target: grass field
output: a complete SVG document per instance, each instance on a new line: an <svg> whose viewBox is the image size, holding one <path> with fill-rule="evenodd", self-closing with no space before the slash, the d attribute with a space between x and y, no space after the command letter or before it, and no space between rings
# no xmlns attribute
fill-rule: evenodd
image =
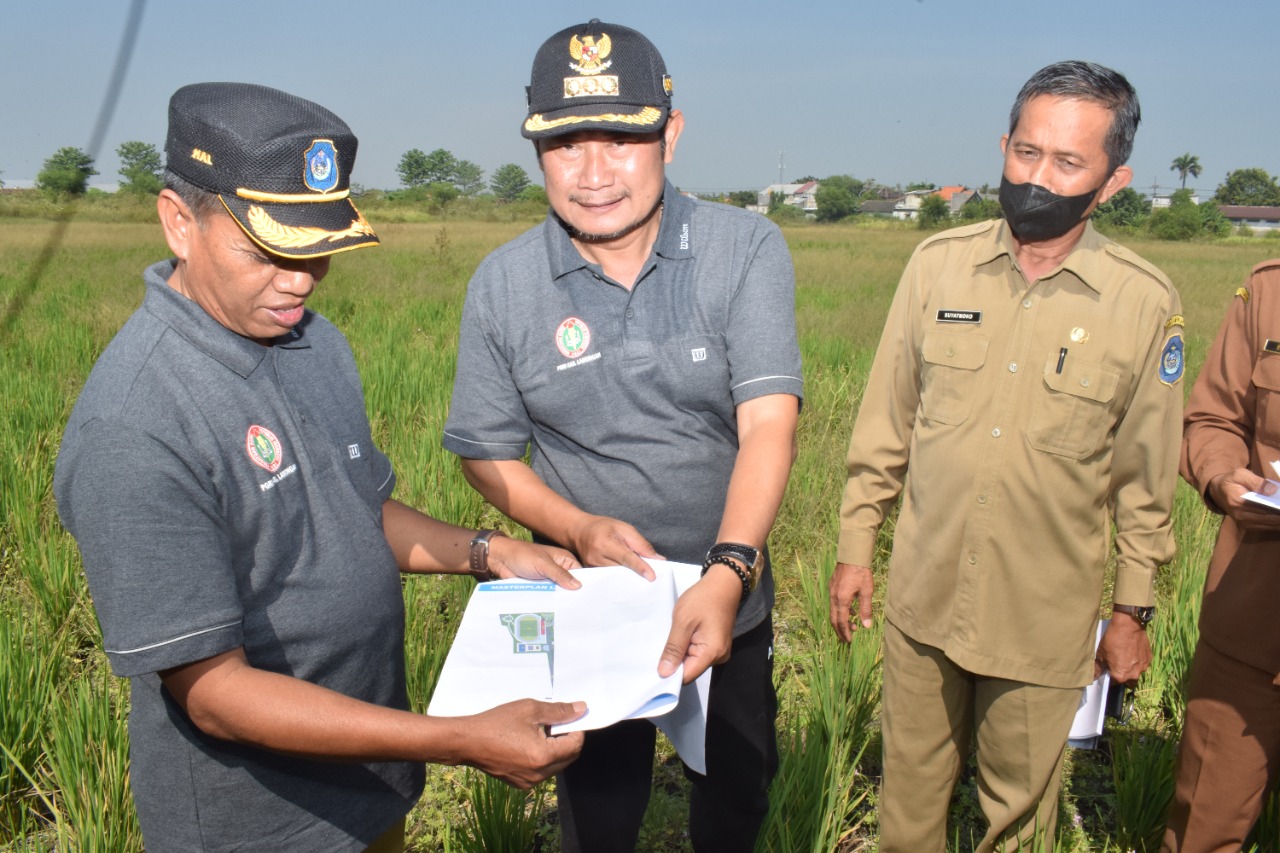
<svg viewBox="0 0 1280 853"><path fill-rule="evenodd" d="M126 685L109 675L74 543L59 525L50 489L54 459L65 418L96 356L141 299L140 271L166 252L157 227L146 223L74 222L34 288L27 287L54 226L44 220L0 219L0 549L0 820L0 850L141 850L127 788ZM780 588L776 617L783 762L761 847L774 851L874 850L878 767L878 631L861 632L852 648L838 647L826 622L825 574L832 565L845 445L897 277L922 232L906 227L806 226L787 231L797 268L798 316L807 387L798 458L771 544ZM450 521L477 527L504 523L464 484L455 458L438 446L452 381L458 318L467 279L483 254L533 223L451 221L380 225L384 248L339 257L310 304L347 332L361 369L375 438L397 465L400 499ZM1102 749L1070 752L1062 802L1061 847L1068 850L1143 849L1160 831L1181 715L1181 680L1194 638L1199 586L1217 523L1184 486L1175 509L1180 556L1160 578L1160 615L1153 627L1157 663L1143 680L1133 721L1110 732ZM410 817L411 850L556 850L554 789L547 785L528 798L461 768L432 768L423 800ZM1190 382L1236 287L1253 263L1280 253L1276 240L1178 244L1124 241L1167 272L1183 294ZM423 709L471 581L457 578L410 578L404 583L408 617L407 661L412 700ZM688 849L683 835L685 788L677 763L665 752L657 770L641 847L658 852ZM983 831L971 774L965 774L953 813L955 848L966 851ZM1280 839L1280 809L1272 807L1259 824L1259 843L1266 849ZM891 530L883 532L877 568L882 572Z"/></svg>

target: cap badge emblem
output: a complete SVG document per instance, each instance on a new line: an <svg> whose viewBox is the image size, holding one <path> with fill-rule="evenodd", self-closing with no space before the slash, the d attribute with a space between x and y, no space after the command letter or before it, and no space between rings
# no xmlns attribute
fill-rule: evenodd
<svg viewBox="0 0 1280 853"><path fill-rule="evenodd" d="M336 150L332 141L325 139L314 140L304 155L304 183L309 189L319 192L329 192L337 186L339 179Z"/></svg>
<svg viewBox="0 0 1280 853"><path fill-rule="evenodd" d="M246 450L251 460L257 465L272 473L279 469L282 462L282 451L280 442L272 431L259 425L252 425L248 429L246 437Z"/></svg>
<svg viewBox="0 0 1280 853"><path fill-rule="evenodd" d="M580 39L576 35L571 38L569 45L569 53L575 61L570 63L570 68L580 74L585 75L594 75L608 69L612 63L605 61L612 51L611 37L602 33L598 42L593 35L585 35Z"/></svg>

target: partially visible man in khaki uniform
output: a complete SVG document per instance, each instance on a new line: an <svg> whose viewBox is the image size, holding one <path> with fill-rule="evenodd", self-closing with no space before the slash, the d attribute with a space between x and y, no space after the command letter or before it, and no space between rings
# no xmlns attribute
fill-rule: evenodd
<svg viewBox="0 0 1280 853"><path fill-rule="evenodd" d="M944 232L919 245L899 284L852 434L836 570L830 582L831 622L842 641L871 620L872 560L877 532L901 492L886 606L883 709L884 760L880 850L944 851L949 800L976 733L979 800L990 826L978 850L1016 849L1020 841L1054 837L1061 759L1082 688L1103 668L1123 683L1135 681L1151 661L1144 623L1152 617L1154 572L1173 555L1170 522L1182 409L1182 321L1178 296L1164 274L1093 230L1087 216L1132 179L1126 165L1140 113L1136 93L1122 75L1091 63L1064 62L1042 69L1025 84L1012 109L1009 133L1001 138L1004 165L1000 196L1005 218ZM1094 638L1113 521L1117 531L1116 617L1095 655Z"/></svg>
<svg viewBox="0 0 1280 853"><path fill-rule="evenodd" d="M1280 258L1258 264L1244 285L1238 289L1188 400L1180 471L1210 509L1224 515L1208 569L1198 641L1188 682L1188 703L1179 752L1176 791L1163 844L1165 850L1185 852L1240 850L1280 772L1280 625L1275 612L1280 586L1280 512L1246 501L1245 493L1270 489L1265 478L1277 479L1272 464L1280 459Z"/></svg>

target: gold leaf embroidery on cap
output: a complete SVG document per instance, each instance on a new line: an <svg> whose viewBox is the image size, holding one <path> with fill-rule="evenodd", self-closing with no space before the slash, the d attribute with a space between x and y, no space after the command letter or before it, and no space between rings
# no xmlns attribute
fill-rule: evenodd
<svg viewBox="0 0 1280 853"><path fill-rule="evenodd" d="M598 42L593 35L587 35L579 39L577 35L572 36L569 45L569 53L576 63L570 63L570 68L582 75L593 75L607 69L611 66L612 62L604 62L611 52L611 38L606 34L602 33Z"/></svg>
<svg viewBox="0 0 1280 853"><path fill-rule="evenodd" d="M570 116L552 120L545 120L541 114L536 114L528 118L525 123L525 129L534 132L575 124L600 121L623 124L644 125L655 125L662 115L661 109L653 107L645 107L638 113L631 115L613 113L590 116Z"/></svg>
<svg viewBox="0 0 1280 853"><path fill-rule="evenodd" d="M374 236L374 232L363 216L357 211L357 218L352 221L349 228L339 231L330 231L316 227L304 226L290 226L277 222L262 208L253 204L249 209L248 216L249 223L258 237L274 246L282 248L299 248L311 246L323 241L335 242L344 239L363 236Z"/></svg>

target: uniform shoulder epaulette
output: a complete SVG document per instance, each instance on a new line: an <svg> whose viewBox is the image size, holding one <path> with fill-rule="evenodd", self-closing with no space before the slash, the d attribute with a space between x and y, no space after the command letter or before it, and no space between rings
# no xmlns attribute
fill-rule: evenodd
<svg viewBox="0 0 1280 853"><path fill-rule="evenodd" d="M1160 283L1168 292L1174 292L1173 284L1161 270L1134 252L1120 244L1109 241L1105 247L1107 252L1113 257L1144 273L1151 278Z"/></svg>
<svg viewBox="0 0 1280 853"><path fill-rule="evenodd" d="M1275 269L1280 269L1280 258L1272 258L1259 263L1251 270L1251 275L1255 275Z"/></svg>
<svg viewBox="0 0 1280 853"><path fill-rule="evenodd" d="M949 229L930 236L920 243L920 248L939 242L958 239L962 239L979 235L989 232L999 224L999 220L987 220L981 222Z"/></svg>

